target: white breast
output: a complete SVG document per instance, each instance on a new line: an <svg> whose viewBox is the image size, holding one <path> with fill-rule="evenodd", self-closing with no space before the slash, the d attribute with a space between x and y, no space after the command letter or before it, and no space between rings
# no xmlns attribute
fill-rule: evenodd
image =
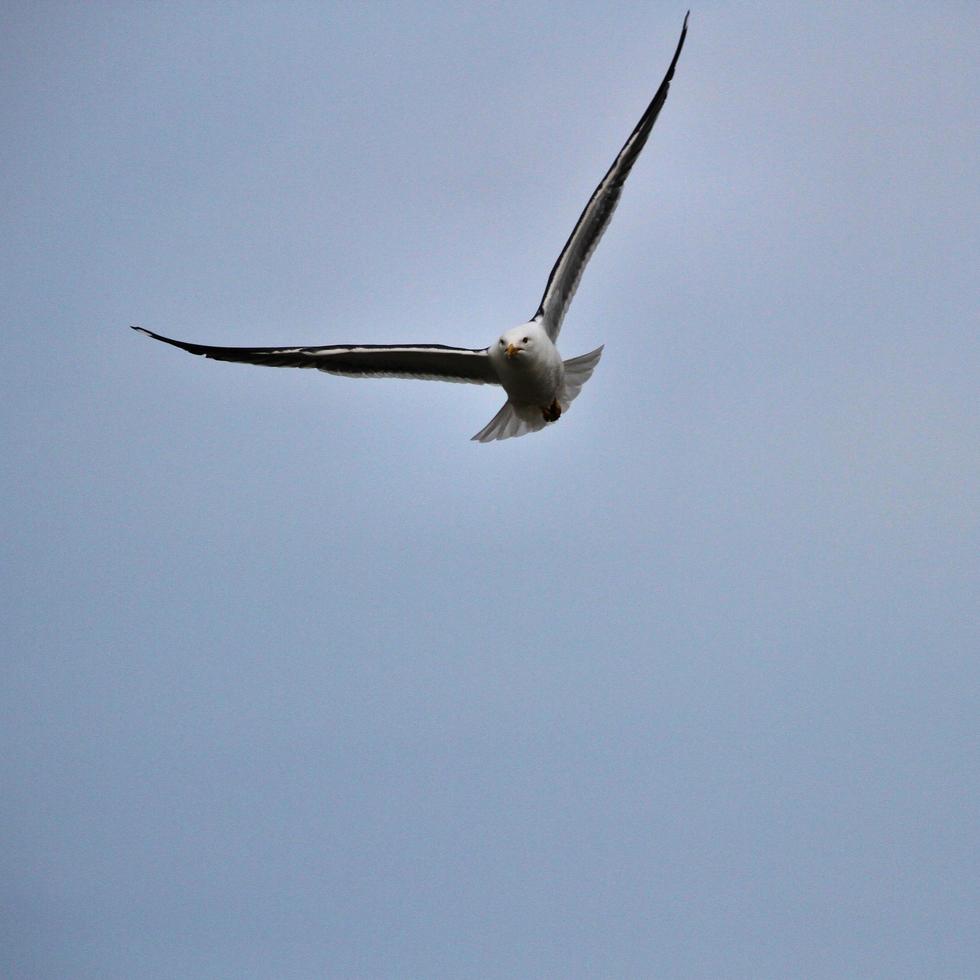
<svg viewBox="0 0 980 980"><path fill-rule="evenodd" d="M534 346L509 359L499 345L491 346L489 353L502 385L512 402L543 407L550 405L560 390L564 376L564 368L560 354L548 338L536 337Z"/></svg>

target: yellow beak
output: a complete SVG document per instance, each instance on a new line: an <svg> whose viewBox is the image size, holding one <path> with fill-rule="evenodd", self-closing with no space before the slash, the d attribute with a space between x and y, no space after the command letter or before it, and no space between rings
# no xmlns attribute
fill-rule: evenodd
<svg viewBox="0 0 980 980"><path fill-rule="evenodd" d="M512 343L507 345L506 350L506 355L509 359L512 358L523 349L523 348Z"/></svg>

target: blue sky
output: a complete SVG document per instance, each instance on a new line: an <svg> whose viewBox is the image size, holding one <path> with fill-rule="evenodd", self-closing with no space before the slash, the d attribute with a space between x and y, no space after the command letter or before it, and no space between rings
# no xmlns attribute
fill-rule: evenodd
<svg viewBox="0 0 980 980"><path fill-rule="evenodd" d="M534 311L552 264L581 208L662 78L685 10L662 4L6 4L0 14L4 484L0 802L0 974L12 977L962 977L978 971L978 611L977 66L976 4L710 4L695 9L670 98L566 319L559 346L567 357L607 344L602 363L569 414L544 433L484 447L467 441L500 407L500 391L466 386L354 380L207 362L133 335L130 322L191 341L235 345L430 342L480 347Z"/></svg>

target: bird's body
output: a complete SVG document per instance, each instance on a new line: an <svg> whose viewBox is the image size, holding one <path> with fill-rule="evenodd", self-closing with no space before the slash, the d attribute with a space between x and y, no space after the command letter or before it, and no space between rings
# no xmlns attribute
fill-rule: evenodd
<svg viewBox="0 0 980 980"><path fill-rule="evenodd" d="M233 348L209 346L173 340L136 326L136 330L189 352L214 359L281 367L304 367L347 376L404 377L502 385L509 398L494 418L473 439L482 443L536 431L560 418L590 377L604 348L564 361L555 344L567 309L586 265L611 218L626 179L647 140L665 99L687 32L687 16L669 69L654 97L590 199L552 269L540 305L531 320L505 331L495 343L484 349L453 348L442 345L340 345L317 347Z"/></svg>
<svg viewBox="0 0 980 980"><path fill-rule="evenodd" d="M531 321L506 331L497 343L489 348L489 356L501 384L511 401L521 405L544 407L549 406L559 395L564 377L564 366L557 348L540 324Z"/></svg>

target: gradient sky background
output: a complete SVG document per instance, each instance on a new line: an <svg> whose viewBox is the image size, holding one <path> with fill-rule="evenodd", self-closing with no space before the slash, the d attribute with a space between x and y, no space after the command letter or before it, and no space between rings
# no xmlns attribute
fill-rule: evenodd
<svg viewBox="0 0 980 980"><path fill-rule="evenodd" d="M567 318L560 343L567 357L607 344L603 362L569 414L545 433L484 447L467 441L500 407L499 389L362 380L205 362L132 334L129 323L209 344L433 342L480 347L534 311L552 264L583 205L661 80L685 11L672 4L6 4L0 14L4 466L0 800L0 975L13 978L464 977L964 977L980 971L980 676L978 483L978 6L974 3L706 4L696 8L670 97Z"/></svg>

